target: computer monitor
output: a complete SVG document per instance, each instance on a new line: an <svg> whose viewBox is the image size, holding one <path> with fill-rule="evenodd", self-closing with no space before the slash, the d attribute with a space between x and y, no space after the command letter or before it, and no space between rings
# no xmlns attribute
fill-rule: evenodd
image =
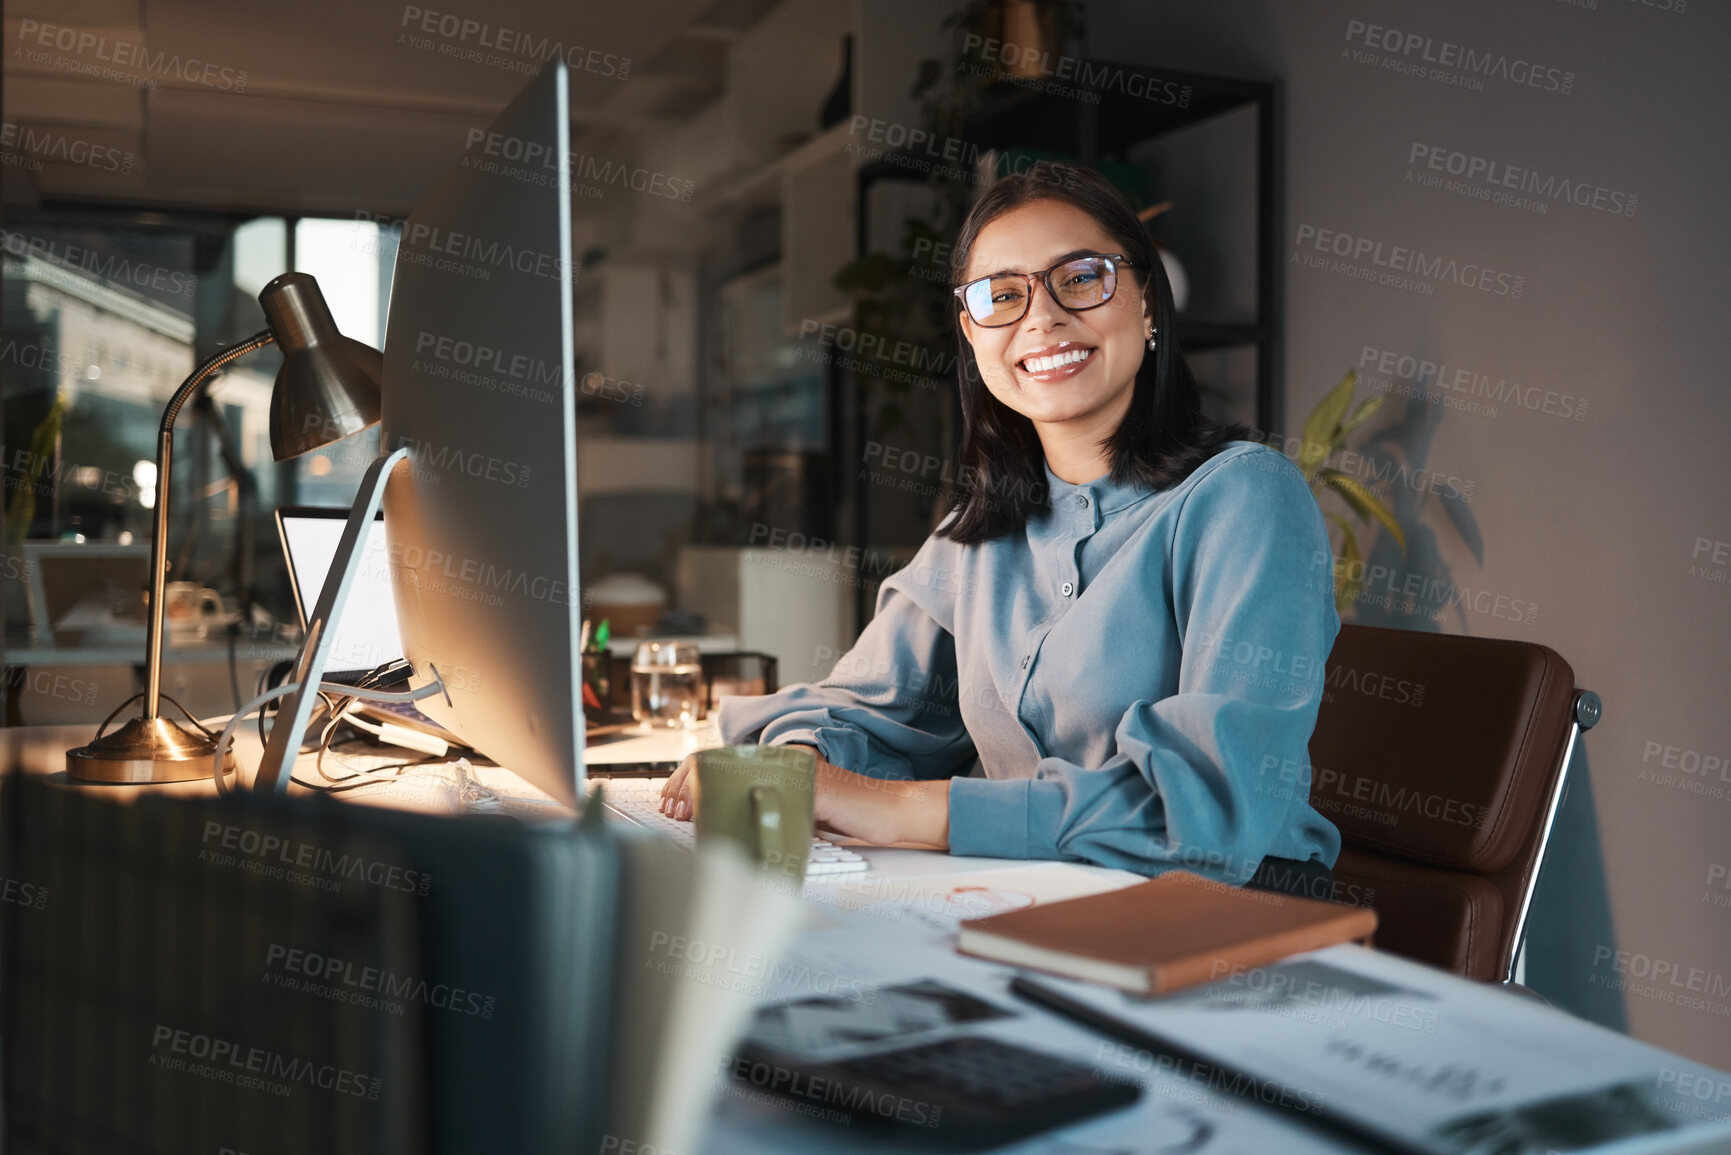
<svg viewBox="0 0 1731 1155"><path fill-rule="evenodd" d="M582 790L581 621L578 574L568 79L565 63L556 55L488 127L467 132L463 154L403 224L389 306L384 363L382 451L409 450L388 481L383 504L397 620L416 688L431 682L435 669L449 692L418 702L424 712L481 752L570 806Z"/></svg>

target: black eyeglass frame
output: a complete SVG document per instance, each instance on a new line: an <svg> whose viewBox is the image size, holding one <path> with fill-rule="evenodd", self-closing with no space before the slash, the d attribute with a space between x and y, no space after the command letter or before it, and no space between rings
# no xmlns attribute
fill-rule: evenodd
<svg viewBox="0 0 1731 1155"><path fill-rule="evenodd" d="M1116 294L1118 267L1133 269L1137 267L1120 253L1100 253L1069 257L1056 263L1045 270L1032 273L999 273L977 278L952 289L964 312L975 325L987 328L997 328L1015 324L1025 317L1032 303L1034 281L1038 279L1054 302L1067 312L1078 313L1100 307L1110 302ZM1083 260L1107 260L1113 279L1112 285L1101 301L1075 309L1062 303L1050 280L1050 275L1058 269ZM965 294L972 287L999 277L1020 277L1026 282L1028 289L1022 310L1013 318L992 323L980 321L968 306Z"/></svg>

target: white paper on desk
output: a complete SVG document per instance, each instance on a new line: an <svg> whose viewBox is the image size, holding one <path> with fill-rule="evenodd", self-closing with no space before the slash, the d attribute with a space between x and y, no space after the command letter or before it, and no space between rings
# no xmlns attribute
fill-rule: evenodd
<svg viewBox="0 0 1731 1155"><path fill-rule="evenodd" d="M1706 1151L1714 1141L1731 1151L1731 1111L1705 1112L1678 1091L1680 1080L1730 1081L1725 1075L1534 1002L1386 954L1341 945L1228 976L1215 983L1149 1001L1072 980L1040 979L1043 984L1232 1072L1247 1074L1297 1099L1318 1099L1326 1115L1354 1121L1411 1148L1446 1155L1567 1151Z"/></svg>
<svg viewBox="0 0 1731 1155"><path fill-rule="evenodd" d="M1010 995L1007 985L1012 969L962 955L913 927L885 923L867 914L829 911L828 916L798 933L778 965L773 1003L820 995L880 1000L885 990L904 984L931 981L960 989L1003 1008L1005 1016L948 1029L984 1035L1079 1061L1109 1076L1134 1079L1144 1087L1136 1105L995 1150L996 1155L1351 1155L1369 1150L1227 1093L1189 1081L1165 1065L1136 1062L1131 1050ZM723 1106L698 1150L704 1155L863 1155L895 1148L898 1140L885 1134L812 1121L716 1073ZM922 1150L915 1130L911 1150Z"/></svg>
<svg viewBox="0 0 1731 1155"><path fill-rule="evenodd" d="M818 887L807 885L806 899L825 906L866 915L953 941L961 922L1038 904L1081 897L1121 887L1127 883L1107 875L1079 871L1069 864L1046 863L1006 864L1001 867L957 873L948 871L924 877L871 872L853 876L843 875Z"/></svg>

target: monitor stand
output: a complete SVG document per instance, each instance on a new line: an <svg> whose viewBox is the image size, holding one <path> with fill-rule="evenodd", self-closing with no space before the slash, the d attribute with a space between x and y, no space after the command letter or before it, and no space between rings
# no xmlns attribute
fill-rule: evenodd
<svg viewBox="0 0 1731 1155"><path fill-rule="evenodd" d="M380 509L385 488L393 470L410 455L408 448L400 448L375 460L368 468L346 522L328 575L307 621L306 635L291 682L273 692L271 696L287 696L288 702L277 713L252 788L255 793L286 794L292 764L299 751L300 738L308 724L326 666L333 632L331 626L342 612L362 555L366 532ZM388 700L414 699L442 691L437 682L413 694L380 694ZM249 712L249 708L235 715L236 723Z"/></svg>

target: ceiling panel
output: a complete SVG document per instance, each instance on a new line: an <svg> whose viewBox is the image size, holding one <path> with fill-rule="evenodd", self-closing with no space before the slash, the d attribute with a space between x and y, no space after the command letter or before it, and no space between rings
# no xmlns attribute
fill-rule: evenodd
<svg viewBox="0 0 1731 1155"><path fill-rule="evenodd" d="M7 198L97 200L142 205L298 211L403 211L417 201L460 149L465 131L488 121L528 80L550 51L562 51L570 63L573 118L617 131L690 111L710 98L721 82L720 52L681 33L710 9L714 0L653 0L625 5L519 0L453 5L306 0L272 4L181 0L85 0L77 4L25 0L6 4L5 96L8 121L39 134L51 128L93 147L123 147L139 158L126 174L92 171L89 166L30 165L29 180L8 180Z"/></svg>

